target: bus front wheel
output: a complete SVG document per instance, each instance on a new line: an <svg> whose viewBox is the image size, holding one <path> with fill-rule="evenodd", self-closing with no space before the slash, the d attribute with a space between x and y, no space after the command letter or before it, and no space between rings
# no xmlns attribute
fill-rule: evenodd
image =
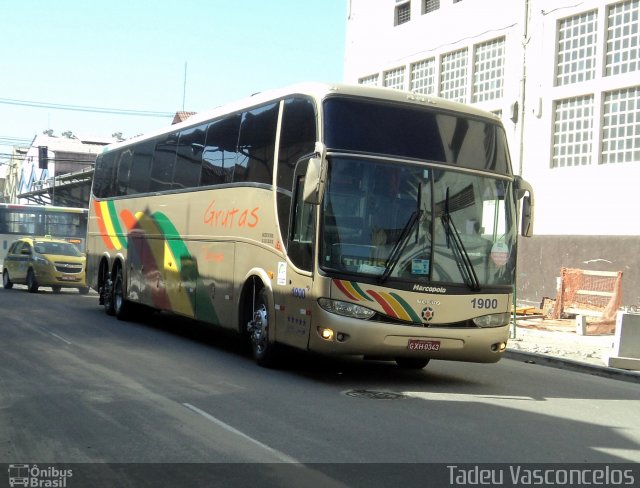
<svg viewBox="0 0 640 488"><path fill-rule="evenodd" d="M265 288L261 288L254 299L253 308L251 319L247 324L247 329L251 344L254 359L260 366L269 367L273 366L275 362L275 344L270 342L269 313L269 307L267 293Z"/></svg>

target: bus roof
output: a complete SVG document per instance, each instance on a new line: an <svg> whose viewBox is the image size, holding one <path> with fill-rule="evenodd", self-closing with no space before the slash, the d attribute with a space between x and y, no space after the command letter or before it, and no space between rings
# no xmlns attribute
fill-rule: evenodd
<svg viewBox="0 0 640 488"><path fill-rule="evenodd" d="M389 88L349 84L334 84L315 82L308 82L288 86L284 88L260 92L244 98L196 114L182 122L161 128L120 142L105 146L103 152L137 143L155 137L199 125L209 120L293 95L308 95L319 101L328 96L337 94L402 103L410 103L422 106L428 105L439 110L461 113L476 117L489 118L499 122L499 117L493 113L465 104L437 97Z"/></svg>

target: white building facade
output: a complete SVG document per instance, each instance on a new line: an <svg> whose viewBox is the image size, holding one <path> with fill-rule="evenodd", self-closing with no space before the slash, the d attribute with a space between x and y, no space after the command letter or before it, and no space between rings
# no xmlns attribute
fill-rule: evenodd
<svg viewBox="0 0 640 488"><path fill-rule="evenodd" d="M345 81L410 90L471 104L499 114L507 130L514 169L533 185L536 197L535 238L520 240L518 300L537 304L544 296L555 297L556 278L562 267L623 272L623 305L640 305L640 221L636 196L640 173L640 0L349 0L345 60Z"/></svg>

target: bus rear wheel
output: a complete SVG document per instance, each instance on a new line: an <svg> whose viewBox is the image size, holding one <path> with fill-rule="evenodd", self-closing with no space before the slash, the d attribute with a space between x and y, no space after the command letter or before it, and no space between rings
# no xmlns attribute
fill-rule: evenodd
<svg viewBox="0 0 640 488"><path fill-rule="evenodd" d="M250 320L247 324L247 330L249 335L253 356L257 364L264 367L272 367L275 363L275 344L270 342L269 317L269 307L266 289L263 287L258 291L253 304L253 312Z"/></svg>
<svg viewBox="0 0 640 488"><path fill-rule="evenodd" d="M400 368L405 369L422 369L427 366L431 358L417 358L399 357L395 359L396 363Z"/></svg>
<svg viewBox="0 0 640 488"><path fill-rule="evenodd" d="M118 267L116 271L116 275L113 283L112 298L114 313L118 320L127 320L130 316L132 305L125 297L124 281L122 268Z"/></svg>

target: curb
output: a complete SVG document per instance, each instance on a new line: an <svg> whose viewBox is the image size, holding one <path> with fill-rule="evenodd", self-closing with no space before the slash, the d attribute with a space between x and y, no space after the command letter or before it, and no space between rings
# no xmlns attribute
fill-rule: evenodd
<svg viewBox="0 0 640 488"><path fill-rule="evenodd" d="M600 366L573 360L559 357L510 349L508 349L504 352L503 357L510 359L522 361L526 363L537 364L577 372L623 381L640 383L640 372L631 371L604 366Z"/></svg>

